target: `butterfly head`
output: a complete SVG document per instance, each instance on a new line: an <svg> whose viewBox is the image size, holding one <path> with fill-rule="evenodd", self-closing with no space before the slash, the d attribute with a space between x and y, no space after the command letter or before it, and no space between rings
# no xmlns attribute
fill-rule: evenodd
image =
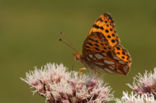
<svg viewBox="0 0 156 103"><path fill-rule="evenodd" d="M79 60L77 61L81 60L81 53L79 52L74 52L73 55L75 60Z"/></svg>

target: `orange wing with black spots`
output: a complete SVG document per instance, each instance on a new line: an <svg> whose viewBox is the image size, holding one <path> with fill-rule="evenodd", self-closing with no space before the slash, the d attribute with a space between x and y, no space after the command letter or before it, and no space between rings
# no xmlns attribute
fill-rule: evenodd
<svg viewBox="0 0 156 103"><path fill-rule="evenodd" d="M97 19L92 26L88 34L89 35L93 32L100 32L104 35L108 42L111 47L112 45L112 47L118 44L119 44L120 41L117 34L115 29L115 25L113 20L111 16L109 14L105 13L103 14L97 18Z"/></svg>
<svg viewBox="0 0 156 103"><path fill-rule="evenodd" d="M82 51L84 55L86 51L88 51L92 53L106 52L111 51L112 51L112 47L110 47L108 42L103 34L99 32L93 32L88 36L87 37L85 41L84 42L83 47L83 51Z"/></svg>
<svg viewBox="0 0 156 103"><path fill-rule="evenodd" d="M115 55L123 61L126 62L131 63L131 58L129 52L125 49L122 47L124 46L118 45L116 46L115 46L113 51L115 52Z"/></svg>
<svg viewBox="0 0 156 103"><path fill-rule="evenodd" d="M114 22L112 18L109 14L105 13L106 14L103 14L99 17L97 19L92 26L87 37L84 42L83 45L82 55L76 53L73 55L77 58L76 59L81 61L84 65L86 67L94 70L95 69L101 69L109 73L115 73L122 74L126 75L129 71L129 70L131 63L131 59L130 55L127 50L123 48L120 44L120 41L115 30Z"/></svg>
<svg viewBox="0 0 156 103"><path fill-rule="evenodd" d="M112 48L113 50L113 48L109 46L109 44L107 40L103 34L99 32L91 32L93 33L89 35L84 42L83 47L82 55L81 60L84 65L89 68L94 69L101 69L105 71L105 72L114 73L114 72L116 73L118 72L114 71L115 67L115 61L112 59L113 55Z"/></svg>

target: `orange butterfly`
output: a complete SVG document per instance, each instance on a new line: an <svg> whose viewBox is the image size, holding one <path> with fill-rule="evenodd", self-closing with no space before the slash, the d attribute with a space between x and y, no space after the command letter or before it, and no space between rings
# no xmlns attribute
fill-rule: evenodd
<svg viewBox="0 0 156 103"><path fill-rule="evenodd" d="M120 45L120 41L117 34L115 30L114 22L112 18L109 14L105 13L98 17L97 19L92 26L83 44L83 47L82 54L78 52L76 52L73 54L76 60L78 60L87 68L89 68L93 70L100 69L104 70L105 72L112 73L124 74L125 76L129 71L129 70L131 63L131 59L130 55L127 50L123 48L124 47Z"/></svg>

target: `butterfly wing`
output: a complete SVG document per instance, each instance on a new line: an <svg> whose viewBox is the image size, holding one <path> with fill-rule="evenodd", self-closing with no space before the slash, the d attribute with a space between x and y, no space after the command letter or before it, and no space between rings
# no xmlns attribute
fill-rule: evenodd
<svg viewBox="0 0 156 103"><path fill-rule="evenodd" d="M113 20L111 16L109 14L105 13L101 15L100 15L94 23L90 29L89 33L87 34L89 35L93 32L100 32L104 35L108 42L111 47L112 45L112 47L118 44L119 44L120 41L117 34L115 29L115 25Z"/></svg>
<svg viewBox="0 0 156 103"><path fill-rule="evenodd" d="M129 53L120 45L119 39L115 30L114 23L114 22L111 16L110 15L105 13L106 14L101 15L95 22L91 28L87 37L83 44L82 58L83 64L88 65L86 66L92 69L101 69L107 72L112 73L127 74L129 70L130 64L131 62ZM118 52L124 52L125 54L125 55L118 54ZM118 50L118 47L120 47L120 50ZM123 57L124 56L124 59Z"/></svg>
<svg viewBox="0 0 156 103"><path fill-rule="evenodd" d="M102 33L98 32L94 32L88 36L84 42L83 46L83 50L82 54L83 64L88 65L86 66L92 69L101 69L105 71L111 73L115 73L113 72L117 73L116 72L115 68L116 69L115 65L116 67L115 61L117 60L113 60L113 56L112 47L110 47L106 39Z"/></svg>
<svg viewBox="0 0 156 103"><path fill-rule="evenodd" d="M129 52L125 49L124 48L124 47L119 44L120 45L115 46L113 51L115 55L114 54L114 59L117 58L119 63L120 63L120 65L117 69L117 70L121 70L118 72L122 71L123 73L124 71L126 75L129 71L131 64L131 58Z"/></svg>

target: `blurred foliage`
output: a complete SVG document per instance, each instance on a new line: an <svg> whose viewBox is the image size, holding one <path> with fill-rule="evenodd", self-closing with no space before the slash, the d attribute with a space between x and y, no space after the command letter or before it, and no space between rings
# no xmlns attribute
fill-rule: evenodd
<svg viewBox="0 0 156 103"><path fill-rule="evenodd" d="M35 65L39 67L49 62L64 63L67 67L72 68L73 63L75 70L83 66L79 63L75 63L72 56L73 51L69 48L58 41L60 31L64 32L65 36L72 42L74 47L81 51L83 42L91 26L97 17L102 13L107 12L111 14L115 20L116 28L121 41L121 44L128 49L132 57L133 63L130 71L127 76L115 75L111 75L103 72L103 77L105 81L110 84L113 89L114 93L116 97L120 97L122 94L122 90L131 90L124 83L132 83L132 77L136 75L139 72L143 73L146 69L152 71L156 64L156 44L155 40L156 36L156 1L154 0L98 0L77 0L79 1L67 0L64 1L58 0L0 0L0 66L0 74L1 72L0 79L1 83L0 88L0 103L43 103L45 100L38 95L32 96L31 90L27 84L20 80L20 77L25 77L25 72L32 70Z"/></svg>

